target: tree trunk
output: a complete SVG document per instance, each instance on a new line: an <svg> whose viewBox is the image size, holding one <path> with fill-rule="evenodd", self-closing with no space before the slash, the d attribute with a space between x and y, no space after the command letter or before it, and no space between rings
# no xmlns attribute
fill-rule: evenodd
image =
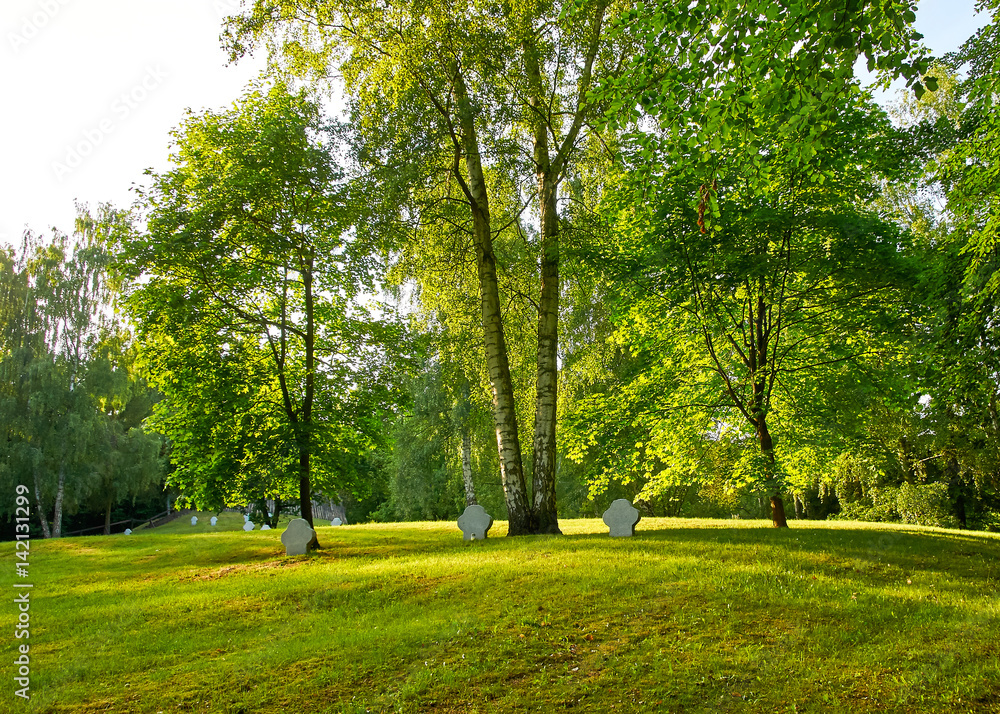
<svg viewBox="0 0 1000 714"><path fill-rule="evenodd" d="M776 493L770 497L771 515L773 527L783 528L787 528L788 526L785 514L783 501L778 493Z"/></svg>
<svg viewBox="0 0 1000 714"><path fill-rule="evenodd" d="M558 184L551 171L544 97L536 46L532 38L524 43L525 65L531 94L529 105L534 121L533 155L539 202L541 250L540 261L541 291L538 305L535 414L533 450L533 528L538 533L559 533L556 509L555 478L556 455L555 428L558 377L557 364L559 288L559 243L556 199Z"/></svg>
<svg viewBox="0 0 1000 714"><path fill-rule="evenodd" d="M563 170L573 152L588 106L584 97L590 86L593 63L598 50L606 4L599 2L594 19L591 38L581 69L576 109L567 132L560 143L556 139L555 156L550 152L549 133L552 127L558 127L563 117L553 119L552 104L546 101L546 87L542 79L535 28L526 28L523 47L529 92L529 115L533 124L533 158L538 189L541 245L540 265L541 289L538 307L535 418L533 449L533 526L538 533L561 533L557 520L556 475L557 462L556 435L558 385L558 323L560 288L560 271L559 220L556 200Z"/></svg>
<svg viewBox="0 0 1000 714"><path fill-rule="evenodd" d="M466 506L477 505L477 501L472 478L471 461L471 434L467 425L463 427L462 450L461 456L462 462L463 481L465 490L466 502Z"/></svg>
<svg viewBox="0 0 1000 714"><path fill-rule="evenodd" d="M557 361L559 295L559 242L556 200L557 186L548 172L547 149L544 125L536 138L536 162L544 161L545 171L539 170L539 185L541 209L541 292L538 311L537 340L536 407L533 452L533 506L535 530L539 533L560 534L557 517L556 488L556 430L558 378Z"/></svg>
<svg viewBox="0 0 1000 714"><path fill-rule="evenodd" d="M992 389L990 390L989 405L989 412L991 419L991 423L995 437L1000 435L1000 417L998 417L997 398L996 390Z"/></svg>
<svg viewBox="0 0 1000 714"><path fill-rule="evenodd" d="M60 464L54 510L54 516L52 526L52 537L57 538L61 537L63 500L65 488L65 459Z"/></svg>
<svg viewBox="0 0 1000 714"><path fill-rule="evenodd" d="M804 519L804 514L803 502L798 494L793 494L793 498L795 515L796 519Z"/></svg>
<svg viewBox="0 0 1000 714"><path fill-rule="evenodd" d="M45 515L46 511L42 501L41 490L40 475L37 468L33 470L34 490L36 501L36 509L41 525L44 538L48 539L52 537L49 524Z"/></svg>
<svg viewBox="0 0 1000 714"><path fill-rule="evenodd" d="M111 516L113 504L113 497L109 497L106 503L105 522L104 524L103 535L110 535Z"/></svg>
<svg viewBox="0 0 1000 714"><path fill-rule="evenodd" d="M300 502L301 516L313 528L313 520L311 498L310 467L311 435L312 428L311 415L314 396L314 375L315 367L314 344L315 333L312 282L313 259L310 252L303 261L301 277L303 284L306 326L305 335L305 393L303 401L302 416L300 423Z"/></svg>
<svg viewBox="0 0 1000 714"><path fill-rule="evenodd" d="M775 471L775 460L773 448L773 442L767 426L765 418L762 414L758 422L758 434L761 451L767 459L768 471L766 478L767 483L774 484L775 492L770 498L770 502L772 523L774 527L788 527L783 502L778 489Z"/></svg>
<svg viewBox="0 0 1000 714"><path fill-rule="evenodd" d="M502 482L508 514L508 536L531 534L531 516L525 484L516 413L516 405L502 320L486 184L481 165L473 112L461 72L455 67L455 97L460 120L462 151L468 176L466 191L470 202L473 221L473 232L482 305L482 316L487 365L493 400L493 413L497 439ZM455 179L463 180L456 162Z"/></svg>
<svg viewBox="0 0 1000 714"><path fill-rule="evenodd" d="M910 454L910 447L905 435L899 438L899 459L902 471L904 475L904 480L908 483L912 484L916 482L916 475Z"/></svg>
<svg viewBox="0 0 1000 714"><path fill-rule="evenodd" d="M313 281L314 256L310 245L306 250L301 271L303 286L306 327L305 334L305 392L303 403L301 424L302 432L302 441L300 445L300 501L301 517L309 523L310 527L314 528L311 495L311 453L313 424L311 418L315 392L315 323ZM315 529L314 535L307 549L321 549Z"/></svg>
<svg viewBox="0 0 1000 714"><path fill-rule="evenodd" d="M282 507L282 500L276 496L273 501L273 514L269 521L270 528L277 528Z"/></svg>
<svg viewBox="0 0 1000 714"><path fill-rule="evenodd" d="M948 479L949 491L954 494L955 499L954 504L954 513L960 524L961 528L967 528L967 518L965 497L964 493L965 489L961 479L961 468L957 458L956 452L950 443L945 468Z"/></svg>
<svg viewBox="0 0 1000 714"><path fill-rule="evenodd" d="M309 475L310 469L310 456L308 443L301 443L299 446L299 474L300 478L299 489L300 511L301 517L305 520L312 526L311 488ZM303 442L306 442L306 436L300 436Z"/></svg>

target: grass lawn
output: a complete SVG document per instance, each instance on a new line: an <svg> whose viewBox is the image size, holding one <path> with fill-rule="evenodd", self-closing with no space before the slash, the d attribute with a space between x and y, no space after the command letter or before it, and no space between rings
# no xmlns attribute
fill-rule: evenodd
<svg viewBox="0 0 1000 714"><path fill-rule="evenodd" d="M323 550L306 556L284 557L279 530L242 532L242 516L227 513L213 529L205 512L193 528L188 518L128 536L82 537L31 543L31 699L28 705L14 696L12 659L19 640L9 637L0 712L297 712L517 712L567 710L602 712L1000 712L1000 536L989 534L872 524L795 521L784 531L761 521L643 519L634 538L611 539L600 520L563 520L564 535L504 539L506 523L496 523L488 540L465 544L454 522L317 527ZM2 543L9 603L0 609L0 628L13 634L17 609L11 601L15 545Z"/></svg>

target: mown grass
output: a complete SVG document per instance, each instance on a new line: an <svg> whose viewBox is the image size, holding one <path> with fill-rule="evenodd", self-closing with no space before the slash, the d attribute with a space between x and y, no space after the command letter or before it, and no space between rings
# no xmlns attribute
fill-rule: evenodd
<svg viewBox="0 0 1000 714"><path fill-rule="evenodd" d="M565 520L563 537L504 538L505 523L497 523L488 540L465 544L452 522L318 527L323 550L306 556L285 558L278 530L241 532L234 513L223 527L191 526L188 520L130 536L88 537L32 544L31 703L15 702L11 673L1 700L10 711L53 712L469 712L589 711L648 712L1000 712L1000 537L990 534L858 523L793 522L788 530L770 529L765 522L643 519L635 538L611 539L600 520ZM16 606L0 607L0 627L12 633ZM0 549L13 574L13 546L7 542Z"/></svg>

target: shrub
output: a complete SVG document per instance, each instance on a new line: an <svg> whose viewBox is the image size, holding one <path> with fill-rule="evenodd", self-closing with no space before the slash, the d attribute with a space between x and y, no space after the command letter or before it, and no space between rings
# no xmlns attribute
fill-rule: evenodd
<svg viewBox="0 0 1000 714"><path fill-rule="evenodd" d="M952 514L947 484L941 483L935 483L916 485L903 483L898 490L897 509L903 522L920 525L958 528L958 521Z"/></svg>
<svg viewBox="0 0 1000 714"><path fill-rule="evenodd" d="M830 517L839 520L852 520L874 522L892 522L901 520L897 507L899 489L894 487L870 487L867 492L867 498L851 501L841 498L841 510L839 515Z"/></svg>

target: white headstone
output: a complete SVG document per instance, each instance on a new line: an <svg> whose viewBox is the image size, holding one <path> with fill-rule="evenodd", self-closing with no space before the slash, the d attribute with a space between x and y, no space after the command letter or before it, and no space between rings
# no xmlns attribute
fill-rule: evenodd
<svg viewBox="0 0 1000 714"><path fill-rule="evenodd" d="M342 521L339 517L335 517L331 522L331 526L338 526L342 525Z"/></svg>
<svg viewBox="0 0 1000 714"><path fill-rule="evenodd" d="M272 528L267 524L263 524L265 525L262 525L260 530L269 530Z"/></svg>
<svg viewBox="0 0 1000 714"><path fill-rule="evenodd" d="M211 526L216 526L218 521L217 517L213 516L212 518L211 516L210 522Z"/></svg>
<svg viewBox="0 0 1000 714"><path fill-rule="evenodd" d="M481 505L472 505L467 507L458 520L458 527L463 531L463 540L481 540L486 538L487 534L493 523L493 519Z"/></svg>
<svg viewBox="0 0 1000 714"><path fill-rule="evenodd" d="M315 530L311 528L306 520L299 518L292 520L282 534L281 539L286 548L286 555L302 555L307 553L309 544L315 536Z"/></svg>
<svg viewBox="0 0 1000 714"><path fill-rule="evenodd" d="M124 532L125 535L130 535L132 534L132 530L130 528L126 528Z"/></svg>
<svg viewBox="0 0 1000 714"><path fill-rule="evenodd" d="M273 517L273 513L269 512L268 515L269 518Z"/></svg>
<svg viewBox="0 0 1000 714"><path fill-rule="evenodd" d="M246 531L252 531L255 527L253 523L248 520L244 525L243 530Z"/></svg>
<svg viewBox="0 0 1000 714"><path fill-rule="evenodd" d="M193 526L197 524L198 520L199 519L195 516L194 515L191 519L191 525Z"/></svg>
<svg viewBox="0 0 1000 714"><path fill-rule="evenodd" d="M248 515L244 515L245 523L250 521L248 520L250 520Z"/></svg>
<svg viewBox="0 0 1000 714"><path fill-rule="evenodd" d="M639 511L632 506L631 502L626 499L616 499L603 515L603 520L610 530L610 536L617 537L629 537L634 535L636 525L641 519Z"/></svg>

